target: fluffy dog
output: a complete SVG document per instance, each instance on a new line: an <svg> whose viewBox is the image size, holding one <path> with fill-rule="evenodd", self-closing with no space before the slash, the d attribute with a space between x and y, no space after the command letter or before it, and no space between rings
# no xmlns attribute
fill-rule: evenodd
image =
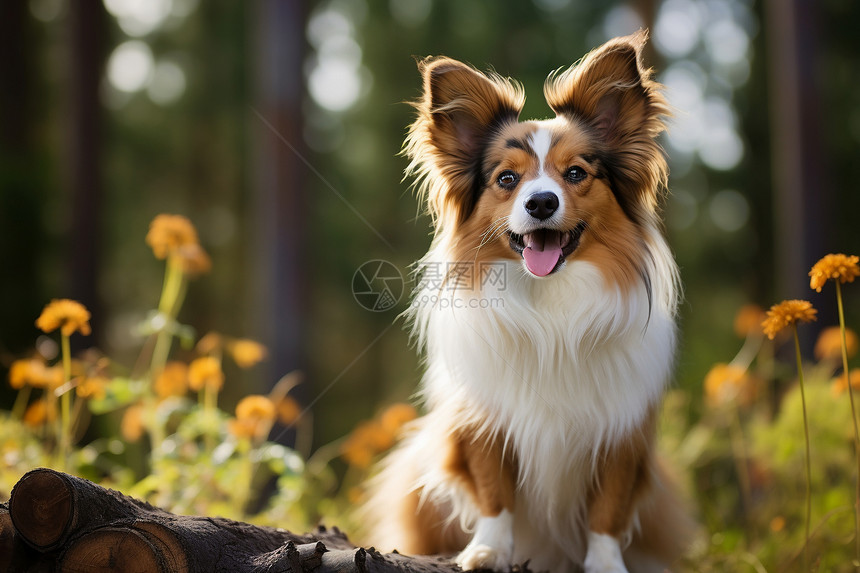
<svg viewBox="0 0 860 573"><path fill-rule="evenodd" d="M570 68L550 75L543 90L555 118L537 121L519 121L525 93L515 82L444 57L430 57L419 63L424 89L405 143L410 169L433 218L435 233L430 250L419 263L419 285L410 312L414 335L425 356L426 370L421 395L427 410L383 464L367 507L374 544L408 553L458 552L457 563L465 570L488 568L507 571L512 564L529 561L531 569L558 572L661 571L680 555L691 524L654 456L655 417L673 369L679 289L678 270L662 233L659 204L667 178L667 163L657 140L669 110L660 88L641 61L646 32L608 41Z"/></svg>

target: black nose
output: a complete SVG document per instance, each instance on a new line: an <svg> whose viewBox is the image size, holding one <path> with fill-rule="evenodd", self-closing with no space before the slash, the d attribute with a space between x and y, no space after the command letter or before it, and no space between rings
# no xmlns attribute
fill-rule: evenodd
<svg viewBox="0 0 860 573"><path fill-rule="evenodd" d="M559 208L559 201L557 196L551 192L537 192L529 197L525 204L526 211L532 216L540 220L544 220L550 217Z"/></svg>

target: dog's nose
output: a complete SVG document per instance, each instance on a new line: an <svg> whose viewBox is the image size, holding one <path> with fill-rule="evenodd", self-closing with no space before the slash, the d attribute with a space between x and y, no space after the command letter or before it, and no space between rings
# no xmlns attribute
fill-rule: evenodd
<svg viewBox="0 0 860 573"><path fill-rule="evenodd" d="M545 191L535 193L529 197L525 204L525 209L531 216L540 220L544 220L550 217L559 208L559 201L556 193Z"/></svg>

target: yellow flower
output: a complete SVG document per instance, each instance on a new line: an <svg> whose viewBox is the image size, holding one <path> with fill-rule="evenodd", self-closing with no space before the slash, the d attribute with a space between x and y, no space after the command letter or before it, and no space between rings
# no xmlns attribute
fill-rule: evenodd
<svg viewBox="0 0 860 573"><path fill-rule="evenodd" d="M831 383L831 391L834 396L838 396L848 389L848 380L850 379L851 387L855 390L860 390L860 369L856 368L850 371L847 380L844 373L834 378Z"/></svg>
<svg viewBox="0 0 860 573"><path fill-rule="evenodd" d="M11 365L9 376L10 385L14 388L19 389L25 385L29 385L36 388L43 388L51 390L55 389L63 384L63 372L61 366L48 367L40 360L34 358L28 359L17 360Z"/></svg>
<svg viewBox="0 0 860 573"><path fill-rule="evenodd" d="M188 391L188 384L189 368L185 363L178 361L170 361L166 365L154 383L154 390L157 396L162 399L172 396L182 396Z"/></svg>
<svg viewBox="0 0 860 573"><path fill-rule="evenodd" d="M78 384L76 391L77 395L82 398L88 398L101 399L106 396L106 389L109 381L106 377L99 376L84 378L82 382Z"/></svg>
<svg viewBox="0 0 860 573"><path fill-rule="evenodd" d="M289 426L297 421L302 411L301 407L296 400L289 396L286 396L275 403L278 421L285 426Z"/></svg>
<svg viewBox="0 0 860 573"><path fill-rule="evenodd" d="M379 421L373 420L360 423L353 431L343 444L341 448L342 455L349 464L362 469L369 467L375 455L390 448L394 442L394 438L382 425Z"/></svg>
<svg viewBox="0 0 860 573"><path fill-rule="evenodd" d="M767 311L767 316L761 325L764 333L772 340L781 331L786 327L795 325L798 322L810 322L816 320L817 310L813 308L810 302L803 300L787 300L773 306Z"/></svg>
<svg viewBox="0 0 860 573"><path fill-rule="evenodd" d="M837 280L842 284L853 281L855 277L860 276L860 266L857 265L860 260L857 256L850 256L842 254L828 254L817 262L812 268L809 274L810 278L810 287L820 293L827 280L833 279Z"/></svg>
<svg viewBox="0 0 860 573"><path fill-rule="evenodd" d="M786 519L782 516L775 516L770 522L770 529L774 532L778 532L782 531L785 527L786 523Z"/></svg>
<svg viewBox="0 0 860 573"><path fill-rule="evenodd" d="M211 259L204 249L198 243L193 243L177 247L171 257L171 260L180 267L183 273L190 276L196 276L207 273L211 270Z"/></svg>
<svg viewBox="0 0 860 573"><path fill-rule="evenodd" d="M756 396L757 388L754 378L748 375L745 369L735 365L719 363L712 367L705 378L704 386L706 400L713 405L719 405L738 397L742 404L750 404Z"/></svg>
<svg viewBox="0 0 860 573"><path fill-rule="evenodd" d="M81 303L68 299L53 299L43 310L36 322L36 326L44 332L49 333L59 328L64 336L69 336L77 331L84 335L89 335L91 331L89 323L90 313Z"/></svg>
<svg viewBox="0 0 860 573"><path fill-rule="evenodd" d="M56 421L56 410L47 404L45 400L38 400L30 405L25 412L23 419L25 425L32 428L38 427L46 423Z"/></svg>
<svg viewBox="0 0 860 573"><path fill-rule="evenodd" d="M228 422L228 432L237 438L244 439L252 439L256 437L258 426L254 421L245 419L245 420L235 418L231 418Z"/></svg>
<svg viewBox="0 0 860 573"><path fill-rule="evenodd" d="M221 369L220 363L216 358L205 356L196 359L192 361L189 367L188 377L189 385L192 390L198 391L207 386L220 390L223 385L224 379L224 375Z"/></svg>
<svg viewBox="0 0 860 573"><path fill-rule="evenodd" d="M829 327L822 330L815 344L814 353L817 360L831 359L837 359L841 358L842 343L842 337L840 327ZM858 347L858 338L855 332L846 328L845 334L847 354L849 358L856 354Z"/></svg>
<svg viewBox="0 0 860 573"><path fill-rule="evenodd" d="M160 214L154 218L150 225L145 241L153 250L155 256L159 259L165 259L181 247L198 243L198 236L195 228L188 218L180 215Z"/></svg>
<svg viewBox="0 0 860 573"><path fill-rule="evenodd" d="M249 339L239 339L234 341L229 345L228 349L237 365L243 368L250 368L265 358L267 353L266 347L259 343Z"/></svg>
<svg viewBox="0 0 860 573"><path fill-rule="evenodd" d="M374 456L376 452L366 443L354 439L351 435L341 447L341 453L344 459L348 464L361 469L366 469L371 465Z"/></svg>
<svg viewBox="0 0 860 573"><path fill-rule="evenodd" d="M761 334L761 324L766 316L765 311L759 306L755 304L746 304L739 309L734 319L733 325L734 331L738 337L744 338L751 334Z"/></svg>
<svg viewBox="0 0 860 573"><path fill-rule="evenodd" d="M20 359L15 361L10 365L9 376L9 383L12 388L18 390L29 384L32 385L33 376L32 371L34 363L44 367L38 360L32 359Z"/></svg>
<svg viewBox="0 0 860 573"><path fill-rule="evenodd" d="M275 405L268 397L260 395L249 395L240 400L236 407L236 418L240 420L251 420L257 422L270 422L274 420L276 415L276 409Z"/></svg>
<svg viewBox="0 0 860 573"><path fill-rule="evenodd" d="M128 407L125 412L121 421L120 431L122 436L129 442L137 442L142 436L144 431L143 408L141 404L135 404Z"/></svg>
<svg viewBox="0 0 860 573"><path fill-rule="evenodd" d="M381 414L380 421L382 428L392 436L396 437L403 425L417 417L417 413L414 407L408 404L402 403L398 403L389 407Z"/></svg>
<svg viewBox="0 0 860 573"><path fill-rule="evenodd" d="M222 337L219 333L212 331L203 336L197 343L195 347L196 352L202 355L209 355L221 349L223 345L223 341Z"/></svg>
<svg viewBox="0 0 860 573"><path fill-rule="evenodd" d="M276 406L268 397L260 395L249 395L239 401L236 407L236 419L229 421L228 430L235 436L241 438L248 438L263 439L270 429L276 416Z"/></svg>

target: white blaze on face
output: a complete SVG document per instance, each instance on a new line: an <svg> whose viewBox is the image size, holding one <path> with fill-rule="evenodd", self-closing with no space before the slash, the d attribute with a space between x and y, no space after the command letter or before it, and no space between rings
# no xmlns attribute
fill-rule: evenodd
<svg viewBox="0 0 860 573"><path fill-rule="evenodd" d="M563 218L565 206L563 192L558 182L547 174L547 159L552 143L552 133L548 126L540 126L529 136L529 143L539 162L537 176L524 181L513 204L513 211L510 218L510 227L513 232L523 236L525 247L523 254L526 267L534 276L546 276L555 268L562 255L563 242L570 239L559 227ZM553 192L558 199L558 207L554 214L543 221L531 216L526 209L526 204L533 195L540 192ZM563 232L547 231L544 229L555 229Z"/></svg>
<svg viewBox="0 0 860 573"><path fill-rule="evenodd" d="M552 135L549 129L545 127L539 127L535 132L530 135L530 144L539 160L539 177L545 176L545 161L550 149L552 141Z"/></svg>
<svg viewBox="0 0 860 573"><path fill-rule="evenodd" d="M511 231L521 235L538 228L552 228L560 224L565 206L564 197L560 185L546 173L546 161L552 142L552 134L550 128L541 125L529 136L529 142L540 164L536 178L524 180L513 204L513 211L511 215ZM529 215L525 208L526 203L531 195L542 191L550 191L557 195L559 202L559 206L555 214L544 221L540 221Z"/></svg>

